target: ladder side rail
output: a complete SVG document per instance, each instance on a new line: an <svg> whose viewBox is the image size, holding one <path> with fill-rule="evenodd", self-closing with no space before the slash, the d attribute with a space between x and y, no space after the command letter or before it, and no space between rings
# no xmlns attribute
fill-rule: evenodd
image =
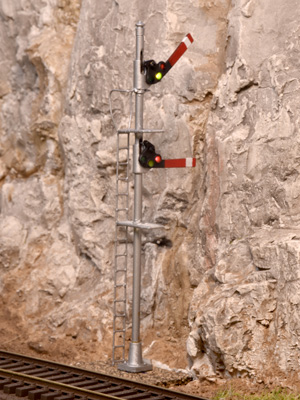
<svg viewBox="0 0 300 400"><path fill-rule="evenodd" d="M116 361L116 332L117 328L116 323L117 308L116 303L117 291L116 287L117 281L117 275L118 263L117 259L118 249L118 228L116 225L115 232L115 246L114 252L115 256L114 261L114 277L113 312L113 349L112 361L114 365ZM119 198L119 149L120 145L119 140L119 136L117 133L117 145L116 176L116 206L115 211L116 221L118 221Z"/></svg>
<svg viewBox="0 0 300 400"><path fill-rule="evenodd" d="M120 229L120 228L116 223L115 240L114 286L113 321L113 353L112 358L113 364L125 361L126 323L127 288L128 249L128 227ZM120 147L120 142L119 133L117 136L117 155L116 178L116 208L115 212L116 216L116 221L119 221L119 215L122 210L124 215L124 198L122 201L122 205L120 207L120 195L125 196L125 219L128 220L129 210L129 155L130 133L126 131L127 137L126 146ZM126 163L120 163L120 150L126 150ZM120 167L124 167L123 172L125 169L125 175L120 179ZM121 288L123 291L123 297L119 299L118 292ZM116 354L116 349L121 349L121 356L118 358ZM120 181L125 182L125 186L123 183L122 193L120 193ZM122 268L120 268L119 261L120 257L122 260ZM121 313L118 307L120 307L121 302L123 309ZM123 253L119 250L122 244L123 248ZM118 344L117 341L117 334L118 336Z"/></svg>
<svg viewBox="0 0 300 400"><path fill-rule="evenodd" d="M116 287L117 273L116 271L118 267L117 261L118 245L118 228L116 225L115 232L114 255L115 255L114 262L114 279L113 302L113 336L112 361L113 365L115 364L116 360L116 356L115 352L116 348L116 301L115 303L116 297ZM116 168L116 204L115 213L116 221L118 221L119 198L118 194L119 192L119 136L117 133L117 148L116 155L117 153Z"/></svg>

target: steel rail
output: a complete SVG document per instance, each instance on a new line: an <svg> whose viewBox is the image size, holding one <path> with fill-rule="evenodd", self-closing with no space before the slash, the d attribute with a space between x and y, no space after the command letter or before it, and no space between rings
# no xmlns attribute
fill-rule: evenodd
<svg viewBox="0 0 300 400"><path fill-rule="evenodd" d="M205 399L172 390L109 375L50 361L0 350L0 376L38 386L45 386L58 391L72 393L84 398L110 400L118 400L126 398L126 400L136 399L136 397L146 400L194 400ZM96 384L101 385L101 381L111 385L111 390L108 386L107 391L113 392L116 387L116 395L107 393L101 393L100 389L90 390L83 387L76 386L76 383L69 384L55 381L55 375L65 373L69 376L71 374L76 375L83 380L96 380L100 381ZM35 377L32 371L32 375L26 374L26 371L22 372L17 371L17 369L24 369L25 365L31 366L36 369L40 368L49 369L47 375L52 371L53 381L50 376L42 377ZM131 397L129 393L122 395L117 395L118 392L122 392L122 388L118 389L117 387L123 387L123 391L137 391ZM7 359L8 364L5 364L5 359Z"/></svg>
<svg viewBox="0 0 300 400"><path fill-rule="evenodd" d="M2 369L0 367L0 376L18 380L23 383L29 383L33 384L37 386L42 386L51 389L57 389L63 392L67 392L84 397L88 397L89 399L93 399L97 400L101 399L108 400L120 400L120 397L116 397L111 395L86 389L46 379L25 374L18 372Z"/></svg>

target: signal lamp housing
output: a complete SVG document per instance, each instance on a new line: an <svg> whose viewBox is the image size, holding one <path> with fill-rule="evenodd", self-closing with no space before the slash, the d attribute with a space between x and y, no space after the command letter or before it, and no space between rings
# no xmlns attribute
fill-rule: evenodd
<svg viewBox="0 0 300 400"><path fill-rule="evenodd" d="M157 168L160 163L161 163L162 159L160 155L155 152L155 148L153 144L146 140L140 142L140 152L139 161L141 165L145 168Z"/></svg>

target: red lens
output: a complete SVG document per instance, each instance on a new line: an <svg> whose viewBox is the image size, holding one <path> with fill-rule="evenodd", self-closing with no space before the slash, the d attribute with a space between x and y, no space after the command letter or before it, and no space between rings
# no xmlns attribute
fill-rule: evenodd
<svg viewBox="0 0 300 400"><path fill-rule="evenodd" d="M159 66L161 70L164 70L165 68L165 63L160 63Z"/></svg>
<svg viewBox="0 0 300 400"><path fill-rule="evenodd" d="M160 163L161 162L161 158L158 154L155 158L155 162L158 163Z"/></svg>

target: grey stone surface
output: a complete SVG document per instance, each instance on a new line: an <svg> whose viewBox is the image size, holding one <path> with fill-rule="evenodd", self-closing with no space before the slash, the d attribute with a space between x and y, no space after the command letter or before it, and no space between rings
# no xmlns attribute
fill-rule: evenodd
<svg viewBox="0 0 300 400"><path fill-rule="evenodd" d="M207 192L200 224L210 237L206 244L210 267L205 278L194 292L189 317L192 330L188 340L188 351L193 367L201 374L218 372L233 375L274 375L298 370L298 310L299 239L298 208L299 185L298 140L299 117L297 111L299 107L298 29L297 21L300 11L298 2L267 1L259 5L253 1L235 1L228 17L228 45L226 57L226 71L220 78L212 103L213 107L207 123L207 177L206 182Z"/></svg>
<svg viewBox="0 0 300 400"><path fill-rule="evenodd" d="M298 371L299 305L299 142L298 138L299 116L299 5L297 0L279 1L232 0L162 1L145 2L122 0L110 1L72 0L0 0L0 293L3 298L9 297L8 309L23 321L22 328L33 334L38 327L56 339L69 337L106 344L110 340L112 324L112 281L114 233L116 135L109 112L109 93L112 88L132 89L132 64L135 54L135 23L139 20L145 21L145 59L166 60L187 32L192 32L195 42L159 85L155 85L146 96L144 125L148 128L165 129L165 133L145 137L153 142L164 158L196 156L197 168L190 170L153 170L144 175L144 221L166 224L168 229L148 234L143 240L144 260L141 311L143 332L152 329L160 332L160 336L179 338L188 333L187 350L189 366L200 376L251 376ZM130 96L113 93L112 109L117 126L128 127Z"/></svg>

